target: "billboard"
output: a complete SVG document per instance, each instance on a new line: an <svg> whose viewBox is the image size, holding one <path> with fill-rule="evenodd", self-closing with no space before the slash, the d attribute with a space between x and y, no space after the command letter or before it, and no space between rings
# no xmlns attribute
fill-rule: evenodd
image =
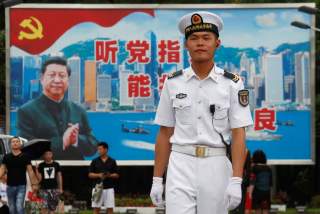
<svg viewBox="0 0 320 214"><path fill-rule="evenodd" d="M271 164L311 164L313 160L313 145L314 49L314 32L295 28L290 25L291 21L299 20L311 25L315 22L313 18L296 10L302 4L247 5L103 5L38 5L23 4L6 10L8 34L7 77L9 98L7 131L29 139L36 138L43 138L51 140L56 157L66 164L84 164L96 157L95 146L98 141L105 141L109 143L111 156L124 165L152 164L154 157L154 145L158 128L153 122L163 84L168 74L190 66L189 55L184 46L184 36L178 33L177 23L180 17L192 11L204 10L216 13L224 19L224 28L220 35L223 44L216 52L215 63L228 71L239 74L250 93L250 105L255 124L247 129L247 145L250 150L264 149ZM55 103L43 94L44 86L41 80L41 65L51 56L60 56L65 58L71 70L71 75L68 80L69 87L61 102ZM65 137L68 127L79 127L76 143L64 149Z"/></svg>

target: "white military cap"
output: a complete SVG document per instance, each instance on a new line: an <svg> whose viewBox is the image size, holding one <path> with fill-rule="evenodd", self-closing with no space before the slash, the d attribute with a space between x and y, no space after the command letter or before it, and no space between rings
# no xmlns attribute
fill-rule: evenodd
<svg viewBox="0 0 320 214"><path fill-rule="evenodd" d="M219 38L219 32L222 30L223 26L223 20L217 15L216 14L205 11L198 11L196 12L188 13L181 18L178 25L179 30L182 34L186 34L185 35L186 40L191 34L195 32L206 31L215 33Z"/></svg>

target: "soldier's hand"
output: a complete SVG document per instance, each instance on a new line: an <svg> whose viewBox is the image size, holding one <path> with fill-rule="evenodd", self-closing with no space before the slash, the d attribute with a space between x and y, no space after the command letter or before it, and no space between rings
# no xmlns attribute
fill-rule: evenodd
<svg viewBox="0 0 320 214"><path fill-rule="evenodd" d="M232 210L236 208L237 208L241 201L242 195L241 185L242 183L242 178L238 177L232 177L231 179L230 177L229 183L226 190L224 200L228 210Z"/></svg>
<svg viewBox="0 0 320 214"><path fill-rule="evenodd" d="M153 177L153 181L151 190L150 195L152 202L155 206L160 207L164 207L163 194L164 187L163 184L163 178L159 177Z"/></svg>

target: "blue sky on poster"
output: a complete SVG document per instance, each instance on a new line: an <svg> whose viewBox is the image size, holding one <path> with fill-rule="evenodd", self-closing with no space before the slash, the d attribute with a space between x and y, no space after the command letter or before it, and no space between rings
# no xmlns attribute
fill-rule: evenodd
<svg viewBox="0 0 320 214"><path fill-rule="evenodd" d="M283 43L295 43L308 41L310 37L310 31L296 28L291 26L290 23L295 20L311 24L311 17L296 10L291 8L281 9L230 9L216 9L206 10L216 13L222 17L224 22L224 27L221 33L222 44L227 47L244 48L250 47L255 48L262 46L271 50ZM142 39L147 39L148 32L152 31L156 33L158 39L172 39L183 38L179 32L177 26L180 17L189 12L194 11L190 9L178 9L171 10L165 9L155 10L155 18L145 13L134 13L122 19L114 26L105 28L90 22L78 24L67 31L48 49L41 54L56 53L66 46L77 42L100 37L104 37L127 40ZM11 55L15 56L27 54L15 47L11 49Z"/></svg>

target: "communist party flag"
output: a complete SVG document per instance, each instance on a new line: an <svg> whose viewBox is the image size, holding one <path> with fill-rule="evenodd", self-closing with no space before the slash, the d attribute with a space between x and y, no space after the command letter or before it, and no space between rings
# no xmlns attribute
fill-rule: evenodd
<svg viewBox="0 0 320 214"><path fill-rule="evenodd" d="M65 32L72 27L77 24L85 22L92 22L104 27L110 27L116 24L121 19L134 12L142 12L153 16L155 12L151 9L88 9L62 8L64 9L56 8L10 8L10 46L15 46L31 54L39 54L47 49Z"/></svg>

